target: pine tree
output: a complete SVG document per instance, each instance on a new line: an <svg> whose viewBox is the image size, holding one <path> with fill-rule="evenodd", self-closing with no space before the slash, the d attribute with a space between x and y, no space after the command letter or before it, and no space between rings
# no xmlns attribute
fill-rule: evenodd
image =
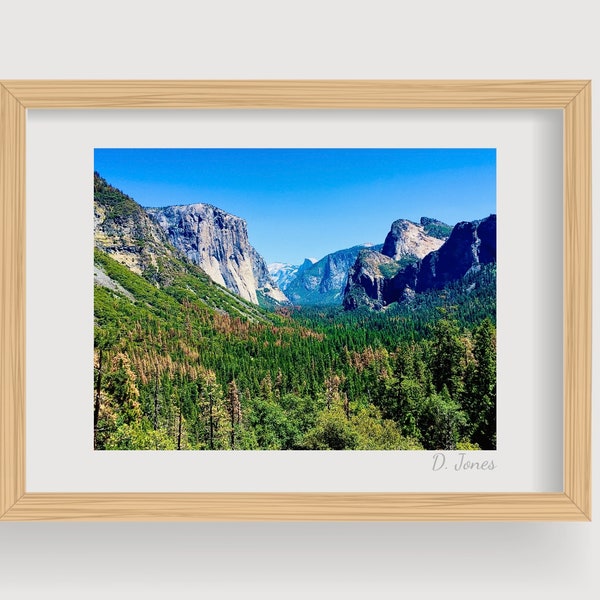
<svg viewBox="0 0 600 600"><path fill-rule="evenodd" d="M236 437L236 430L242 425L242 410L239 392L235 380L233 380L229 383L227 397L227 407L230 419L230 445L231 449L235 449Z"/></svg>
<svg viewBox="0 0 600 600"><path fill-rule="evenodd" d="M474 343L473 354L475 362L475 367L471 375L467 391L467 405L470 419L474 426L472 436L472 441L478 444L483 449L494 449L496 437L496 329L487 317L474 332Z"/></svg>
<svg viewBox="0 0 600 600"><path fill-rule="evenodd" d="M111 360L110 370L106 377L106 389L113 397L120 409L126 423L131 423L141 419L141 410L139 400L140 393L136 383L137 378L135 372L133 371L130 359L124 352L118 352Z"/></svg>
<svg viewBox="0 0 600 600"><path fill-rule="evenodd" d="M465 359L466 349L460 337L460 332L456 321L447 319L440 319L433 328L433 347L431 365L432 378L436 391L441 393L445 385L452 399L458 399L463 388L463 379L465 367Z"/></svg>
<svg viewBox="0 0 600 600"><path fill-rule="evenodd" d="M229 420L226 408L224 404L222 391L216 380L216 375L213 371L207 370L202 375L198 384L198 399L199 417L203 422L205 429L205 438L204 442L209 450L219 449L223 449L227 448L229 444L228 425Z"/></svg>

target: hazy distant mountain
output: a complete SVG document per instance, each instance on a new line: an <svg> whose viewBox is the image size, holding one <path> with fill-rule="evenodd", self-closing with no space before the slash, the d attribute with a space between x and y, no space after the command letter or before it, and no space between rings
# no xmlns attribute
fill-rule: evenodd
<svg viewBox="0 0 600 600"><path fill-rule="evenodd" d="M327 255L316 262L312 259L307 259L293 274L291 273L286 283L282 287L286 295L292 303L299 305L330 305L341 304L349 270L354 263L359 251L367 245L359 245L351 248L341 250Z"/></svg>
<svg viewBox="0 0 600 600"><path fill-rule="evenodd" d="M310 258L307 258L301 266L278 262L269 264L268 269L269 273L276 284L277 284L282 291L295 279L300 271L313 265L318 260Z"/></svg>

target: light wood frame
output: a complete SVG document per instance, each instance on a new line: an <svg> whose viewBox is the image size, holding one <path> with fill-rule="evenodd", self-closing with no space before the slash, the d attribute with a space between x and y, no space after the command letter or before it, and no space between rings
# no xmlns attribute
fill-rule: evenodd
<svg viewBox="0 0 600 600"><path fill-rule="evenodd" d="M334 81L0 81L0 512L0 521L38 520L414 520L556 520L583 521L591 519L591 89L590 81ZM191 109L456 109L562 109L564 117L564 444L564 484L562 493L100 493L27 493L25 485L25 143L27 109L102 109L139 109L180 108Z"/></svg>

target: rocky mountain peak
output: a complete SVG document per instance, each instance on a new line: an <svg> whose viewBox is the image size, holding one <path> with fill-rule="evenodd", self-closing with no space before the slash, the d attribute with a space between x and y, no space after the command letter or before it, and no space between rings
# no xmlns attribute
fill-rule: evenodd
<svg viewBox="0 0 600 600"><path fill-rule="evenodd" d="M302 271L309 268L317 262L318 262L316 259L312 258L305 258L305 259L298 269Z"/></svg>
<svg viewBox="0 0 600 600"><path fill-rule="evenodd" d="M386 237L381 253L397 261L407 258L414 258L419 259L440 248L444 240L427 234L424 224L417 224L405 219L400 219L392 223L390 231Z"/></svg>

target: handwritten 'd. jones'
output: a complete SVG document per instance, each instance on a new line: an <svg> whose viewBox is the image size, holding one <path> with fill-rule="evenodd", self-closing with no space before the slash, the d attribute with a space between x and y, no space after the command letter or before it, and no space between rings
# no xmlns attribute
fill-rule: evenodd
<svg viewBox="0 0 600 600"><path fill-rule="evenodd" d="M493 460L476 461L467 459L466 453L462 452L457 455L452 455L449 457L442 453L435 453L432 458L433 458L432 470L435 471L447 470L450 468L456 471L491 471L497 468Z"/></svg>

